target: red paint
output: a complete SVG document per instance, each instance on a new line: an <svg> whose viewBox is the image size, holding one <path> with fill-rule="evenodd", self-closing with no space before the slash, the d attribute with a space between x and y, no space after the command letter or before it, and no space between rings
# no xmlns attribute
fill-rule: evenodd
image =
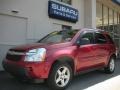
<svg viewBox="0 0 120 90"><path fill-rule="evenodd" d="M60 58L64 57L64 56L72 58L74 63L75 69L75 73L89 69L95 68L101 66L101 67L105 67L106 66L111 55L115 54L116 53L116 49L114 44L110 43L109 40L108 40L106 44L102 45L98 44L84 45L79 46L75 44L76 41L80 34L81 33L84 31L87 31L87 29L83 29L78 32L70 42L54 44L39 44L37 43L31 44L20 46L11 49L16 50L23 50L27 52L29 50L37 48L45 48L47 49L46 60L44 62L34 63L30 63L24 62L24 58L23 56L23 60L21 60L17 62L11 61L6 59L5 61L4 59L4 63L14 65L17 67L21 67L27 70L28 72L28 77L30 77L36 79L47 79L49 75L49 74L54 62ZM108 34L104 32L103 31L103 35L105 36Z"/></svg>

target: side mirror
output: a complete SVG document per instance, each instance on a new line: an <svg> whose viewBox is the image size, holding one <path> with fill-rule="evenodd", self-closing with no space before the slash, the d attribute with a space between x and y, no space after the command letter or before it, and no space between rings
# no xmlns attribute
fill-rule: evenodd
<svg viewBox="0 0 120 90"><path fill-rule="evenodd" d="M90 40L87 38L81 38L78 42L77 40L77 45L83 45L90 44Z"/></svg>
<svg viewBox="0 0 120 90"><path fill-rule="evenodd" d="M77 46L90 44L90 40L87 38L81 38L81 39L77 41Z"/></svg>

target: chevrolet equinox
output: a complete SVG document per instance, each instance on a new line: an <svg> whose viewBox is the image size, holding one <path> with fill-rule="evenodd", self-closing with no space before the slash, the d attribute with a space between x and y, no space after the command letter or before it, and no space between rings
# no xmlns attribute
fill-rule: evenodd
<svg viewBox="0 0 120 90"><path fill-rule="evenodd" d="M18 46L10 49L7 53L5 60L3 60L3 66L5 70L15 77L22 80L26 79L27 81L32 80L45 80L50 88L56 90L61 90L66 88L69 84L72 79L73 76L79 74L77 73L92 71L90 70L104 69L104 72L109 74L113 73L115 69L116 49L115 45L112 39L107 32L103 31L104 30L90 29L82 29L78 30L68 30L56 31L49 34L37 42L36 43Z"/></svg>

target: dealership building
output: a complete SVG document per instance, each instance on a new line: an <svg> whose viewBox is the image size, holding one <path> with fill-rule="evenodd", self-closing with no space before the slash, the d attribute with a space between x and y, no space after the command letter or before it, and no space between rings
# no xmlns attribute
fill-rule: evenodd
<svg viewBox="0 0 120 90"><path fill-rule="evenodd" d="M34 42L41 39L41 38L49 33L54 31L71 29L90 28L99 28L105 30L109 32L113 38L118 48L119 48L120 42L120 0L0 0L0 70L3 70L2 65L2 61L5 57L7 50L12 47L23 44Z"/></svg>

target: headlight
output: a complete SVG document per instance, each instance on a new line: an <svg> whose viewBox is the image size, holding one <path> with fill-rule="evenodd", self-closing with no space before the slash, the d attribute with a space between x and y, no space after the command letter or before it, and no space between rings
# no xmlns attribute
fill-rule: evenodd
<svg viewBox="0 0 120 90"><path fill-rule="evenodd" d="M30 51L26 53L25 61L28 62L40 62L44 61L46 54L46 49L44 48L38 48L40 49L36 49L30 50Z"/></svg>

